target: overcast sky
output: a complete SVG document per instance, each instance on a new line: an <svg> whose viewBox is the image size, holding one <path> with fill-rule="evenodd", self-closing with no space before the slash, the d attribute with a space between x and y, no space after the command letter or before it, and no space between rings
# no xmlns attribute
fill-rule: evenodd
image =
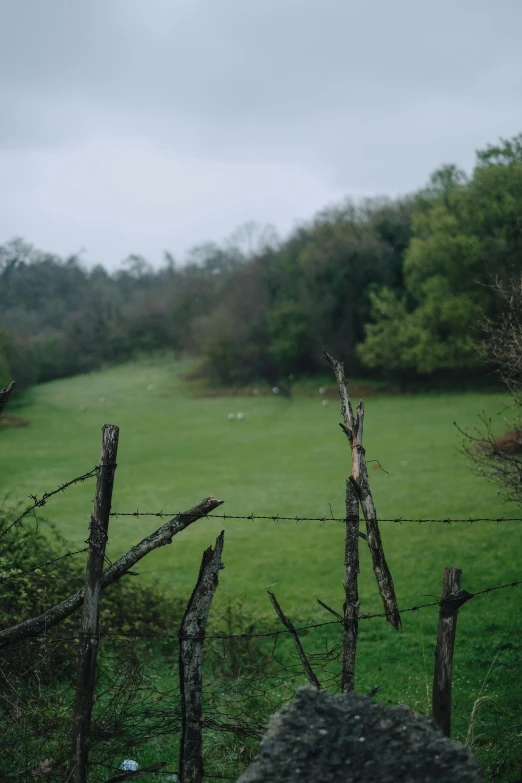
<svg viewBox="0 0 522 783"><path fill-rule="evenodd" d="M294 224L342 197L406 193L423 185L434 168L449 161L471 170L476 149L522 131L522 0L0 0L0 243L19 235L43 249L67 255L84 249L84 261L115 266L130 253L139 253L158 264L167 248L181 262L188 247L210 240L221 241L247 220L274 224L283 236Z"/></svg>

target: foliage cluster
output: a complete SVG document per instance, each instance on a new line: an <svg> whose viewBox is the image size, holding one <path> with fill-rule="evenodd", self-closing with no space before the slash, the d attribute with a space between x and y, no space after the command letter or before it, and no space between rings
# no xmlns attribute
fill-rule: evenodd
<svg viewBox="0 0 522 783"><path fill-rule="evenodd" d="M498 439L493 429L491 420L482 417L482 428L466 434L464 451L471 459L479 474L483 475L499 487L503 495L509 500L520 504L522 495L522 276L507 283L497 280L491 288L497 299L500 312L497 318L485 318L482 325L485 337L480 346L481 354L494 368L510 394L510 403L506 404L503 416L508 432Z"/></svg>
<svg viewBox="0 0 522 783"><path fill-rule="evenodd" d="M141 256L130 256L118 271L110 273L100 266L87 270L75 256L65 260L39 251L19 239L0 247L0 385L13 376L21 384L75 374L143 352L166 348L178 355L199 355L205 375L227 385L262 379L275 386L294 373L313 373L320 368L323 347L342 358L354 373L369 373L400 381L432 375L453 376L485 370L474 344L480 336L477 324L482 316L495 317L495 303L487 284L497 277L506 279L522 271L522 238L520 208L522 201L522 134L477 153L476 167L470 177L451 164L436 170L426 188L406 198L369 200L357 205L350 202L325 210L281 242L270 230L249 223L221 246L210 243L194 248L180 267L168 253L161 268L155 269Z"/></svg>
<svg viewBox="0 0 522 783"><path fill-rule="evenodd" d="M91 739L91 781L105 780L125 756L147 753L147 749L167 743L169 763L176 764L181 720L177 666L177 643L175 637L184 608L182 600L165 595L155 587L127 578L114 584L104 592L100 628L102 635L98 659L96 692ZM2 734L0 773L20 783L36 779L63 780L67 770L76 677L79 616L77 612L42 636L22 641L1 650L0 707L0 730ZM238 638L212 640L205 652L205 720L212 749L211 765L232 765L233 773L253 755L256 744L271 711L294 692L281 685L282 676L269 641ZM9 530L3 539L0 575L4 613L1 628L40 613L80 586L84 567L72 557L57 559L67 551L65 542L47 522L46 534L25 522ZM241 601L234 601L212 618L209 634L249 634L255 629ZM284 671L285 679L303 678L299 671ZM149 638L158 634L169 639Z"/></svg>
<svg viewBox="0 0 522 783"><path fill-rule="evenodd" d="M83 585L85 569L78 556L63 557L70 547L49 520L44 523L40 520L38 528L24 520L2 537L2 552L0 556L0 577L2 584L2 618L0 628L10 627L21 620L41 614L46 609L63 600ZM101 632L107 634L171 634L182 615L182 602L148 585L140 584L131 575L119 580L104 591L101 609ZM74 615L60 623L60 633L78 631L78 617ZM5 521L0 527L0 532L4 527Z"/></svg>
<svg viewBox="0 0 522 783"><path fill-rule="evenodd" d="M41 637L16 643L2 651L0 693L0 729L3 739L0 773L18 773L20 781L35 779L38 764L52 758L58 773L67 762L76 671L79 615L75 613ZM148 585L139 584L130 577L114 584L103 593L100 629L107 636L101 661L98 690L101 696L96 713L95 731L96 757L104 758L114 750L115 743L132 743L136 729L136 703L154 702L158 698L151 690L142 662L137 658L136 649L146 652L147 643L134 640L131 647L127 634L172 634L179 624L182 608L178 600ZM2 629L39 614L65 598L81 586L85 569L77 557L62 557L67 551L67 544L49 522L45 523L45 532L25 521L9 530L2 538L2 553L0 557L0 577L2 588ZM5 514L0 529L7 530ZM150 721L146 731L154 731ZM159 717L163 729L164 716Z"/></svg>

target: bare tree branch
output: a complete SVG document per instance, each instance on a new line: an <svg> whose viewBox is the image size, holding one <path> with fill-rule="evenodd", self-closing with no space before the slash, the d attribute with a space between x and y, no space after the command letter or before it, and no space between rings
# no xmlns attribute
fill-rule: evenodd
<svg viewBox="0 0 522 783"><path fill-rule="evenodd" d="M13 380L6 388L0 389L0 414L1 414L9 399L11 393L15 385Z"/></svg>
<svg viewBox="0 0 522 783"><path fill-rule="evenodd" d="M209 497L187 511L175 516L131 549L104 571L101 584L103 589L120 578L140 560L151 551L157 548L171 543L173 537L194 522L208 514L224 502L213 497ZM83 588L59 604L55 605L38 617L26 620L10 628L0 631L0 648L24 638L38 636L59 623L82 605L84 598Z"/></svg>
<svg viewBox="0 0 522 783"><path fill-rule="evenodd" d="M325 603L319 599L316 599L320 606L321 606L337 618L340 622L344 622L344 619L340 614L330 607Z"/></svg>
<svg viewBox="0 0 522 783"><path fill-rule="evenodd" d="M352 473L347 486L346 504L347 510L347 532L345 561L347 569L345 590L347 606L358 604L355 575L358 571L358 553L356 557L356 541L359 535L355 525L358 508L355 492L362 508L367 530L367 541L371 554L374 571L387 619L396 630L402 627L392 577L384 553L375 507L371 493L363 445L364 403L360 401L354 417L351 405L343 364L324 351L325 357L333 368L337 381L341 398L341 411L345 420L341 427L347 436L352 450ZM352 525L348 524L349 520L353 520Z"/></svg>
<svg viewBox="0 0 522 783"><path fill-rule="evenodd" d="M512 396L511 406L506 406L505 426L507 431L501 438L493 434L491 420L482 419L483 429L472 434L461 431L465 438L463 450L474 464L478 473L500 487L507 499L518 503L522 501L522 297L522 275L507 282L496 279L490 287L501 311L497 319L484 318L481 324L485 337L478 347L483 358L491 366L495 367L497 374Z"/></svg>
<svg viewBox="0 0 522 783"><path fill-rule="evenodd" d="M306 676L310 683L312 685L318 689L322 688L312 668L300 641L299 637L294 625L292 623L284 614L274 594L269 591L267 591L275 611L281 622L289 631L293 639L296 649L304 668Z"/></svg>
<svg viewBox="0 0 522 783"><path fill-rule="evenodd" d="M522 276L507 281L503 281L497 278L489 288L494 295L501 312L497 319L487 318L482 319L481 326L485 334L485 338L478 346L484 359L495 367L502 381L510 391L515 399L521 402L522 382Z"/></svg>

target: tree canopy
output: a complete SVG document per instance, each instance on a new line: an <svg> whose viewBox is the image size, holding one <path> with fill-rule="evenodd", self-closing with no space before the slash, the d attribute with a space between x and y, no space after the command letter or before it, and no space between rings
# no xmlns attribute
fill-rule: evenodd
<svg viewBox="0 0 522 783"><path fill-rule="evenodd" d="M325 210L281 241L272 229L248 223L221 246L209 242L191 250L182 266L167 252L162 267L154 269L141 255L130 255L114 273L97 266L88 270L76 256L65 259L43 252L18 238L0 246L0 385L14 376L20 385L81 372L146 351L163 350L200 357L201 371L219 383L242 383L259 378L274 384L292 374L323 370L323 348L344 359L352 374L370 374L397 381L483 371L483 360L475 348L481 317L494 317L497 305L491 294L491 281L511 278L522 272L522 134L477 152L475 168L469 177L454 165L445 165L433 173L424 189L405 198L350 201Z"/></svg>

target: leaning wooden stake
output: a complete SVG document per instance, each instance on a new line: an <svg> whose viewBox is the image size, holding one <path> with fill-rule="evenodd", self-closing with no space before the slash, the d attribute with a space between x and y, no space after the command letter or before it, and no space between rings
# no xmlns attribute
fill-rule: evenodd
<svg viewBox="0 0 522 783"><path fill-rule="evenodd" d="M269 591L267 591L275 611L283 625L288 629L293 639L296 649L304 668L306 676L310 683L312 685L318 689L322 688L312 668L300 641L299 637L294 625L292 623L284 614L274 594Z"/></svg>
<svg viewBox="0 0 522 783"><path fill-rule="evenodd" d="M453 567L445 567L444 572L442 594L440 602L440 607L434 673L432 701L432 711L433 719L445 735L449 737L451 730L451 709L452 667L458 611L461 606L474 596L461 588L460 582L462 573L461 569Z"/></svg>
<svg viewBox="0 0 522 783"><path fill-rule="evenodd" d="M80 637L79 668L73 724L73 734L70 773L68 780L74 783L86 783L89 752L89 739L94 692L95 675L99 638L99 611L103 570L118 446L119 428L113 425L104 425L102 429L103 434L101 454L93 512L91 517L89 543L84 592L84 603Z"/></svg>
<svg viewBox="0 0 522 783"><path fill-rule="evenodd" d="M205 628L212 600L218 585L218 571L224 567L221 561L224 542L224 530L216 540L215 549L209 548L204 552L197 582L186 609L179 631L179 668L182 716L182 732L180 748L179 773L181 783L203 783L202 733L203 709L202 684L202 648L205 635Z"/></svg>
<svg viewBox="0 0 522 783"><path fill-rule="evenodd" d="M354 690L355 657L358 628L358 616L359 604L358 591L359 555L358 551L359 527L359 503L361 506L366 524L366 538L371 554L373 567L387 619L396 630L402 626L394 589L393 582L384 554L376 512L370 488L363 444L364 404L360 402L354 415L343 364L324 351L325 357L332 367L337 381L341 402L341 412L343 419L341 426L349 441L352 455L351 466L351 473L346 485L345 582L344 629L343 646L342 691Z"/></svg>

